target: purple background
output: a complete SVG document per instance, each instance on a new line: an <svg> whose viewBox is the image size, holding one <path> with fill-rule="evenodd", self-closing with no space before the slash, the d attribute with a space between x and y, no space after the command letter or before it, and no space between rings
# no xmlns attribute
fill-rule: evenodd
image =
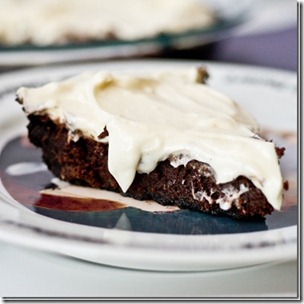
<svg viewBox="0 0 304 304"><path fill-rule="evenodd" d="M246 64L251 64L257 66L273 67L295 71L297 70L297 27L296 26L282 30L269 33L257 34L246 36L237 36L224 39L216 43L186 51L179 51L167 50L162 57L169 58L174 58L202 60L208 60L222 62L228 62Z"/></svg>

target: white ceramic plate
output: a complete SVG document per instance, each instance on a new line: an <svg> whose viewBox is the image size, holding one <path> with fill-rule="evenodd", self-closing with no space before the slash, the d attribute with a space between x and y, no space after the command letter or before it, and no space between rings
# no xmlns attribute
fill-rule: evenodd
<svg viewBox="0 0 304 304"><path fill-rule="evenodd" d="M62 46L53 46L47 47L31 46L5 47L0 45L0 65L6 66L17 65L36 65L40 64L89 60L115 58L148 55L156 54L167 48L180 49L185 49L217 41L227 36L231 31L235 29L246 21L251 2L248 0L235 0L231 1L225 0L200 0L204 3L211 7L219 18L219 22L209 28L205 28L193 31L176 34L169 34L164 36L131 41L117 41L99 42L83 44L70 44Z"/></svg>
<svg viewBox="0 0 304 304"><path fill-rule="evenodd" d="M33 69L3 74L0 78L0 171L1 175L0 192L0 239L17 244L66 255L97 263L129 268L168 271L194 271L224 269L254 265L275 261L297 259L297 223L296 170L297 166L296 147L297 106L296 99L296 74L289 72L244 66L192 62L162 61L129 61ZM14 158L14 149L20 149L17 160L22 166L32 159L37 160L34 150L26 150L24 140L26 121L20 105L15 102L14 92L19 86L35 85L63 78L86 70L111 69L133 69L144 68L151 69L168 67L175 68L203 65L207 66L210 76L209 85L226 93L247 108L269 132L281 144L285 145L287 150L282 162L284 177L290 179L290 189L286 194L282 211L274 213L266 218L266 222L242 222L231 219L200 214L196 212L184 211L162 214L147 212L135 208L123 209L118 215L113 213L58 210L23 204L23 192L30 198L28 185L35 183L35 187L51 178L45 170L42 176L35 175L39 170L26 176L9 176L14 170L8 170L7 162L16 165ZM9 182L11 177L17 180L20 186L17 190ZM15 147L12 143L19 143L19 148ZM157 224L155 229L153 222Z"/></svg>

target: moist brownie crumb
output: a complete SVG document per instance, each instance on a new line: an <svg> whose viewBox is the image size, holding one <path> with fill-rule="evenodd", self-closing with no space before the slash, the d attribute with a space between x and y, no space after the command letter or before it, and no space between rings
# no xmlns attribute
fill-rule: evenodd
<svg viewBox="0 0 304 304"><path fill-rule="evenodd" d="M271 213L273 209L262 192L247 178L242 175L227 183L217 184L213 169L206 163L192 160L183 165L175 167L170 164L170 159L159 162L154 170L148 174L137 173L129 189L124 193L108 169L108 144L101 143L79 133L79 137L77 141L70 140L69 131L64 124L56 123L46 115L36 115L32 114L28 116L30 122L28 126L29 138L34 145L42 148L43 154L43 159L54 175L64 180L77 185L99 188L120 193L126 196L130 196L139 200L154 200L163 205L175 205L179 207L216 215L223 215L241 219L253 219L262 218ZM106 128L99 138L107 136L108 132ZM282 149L277 149L278 156L282 156Z"/></svg>

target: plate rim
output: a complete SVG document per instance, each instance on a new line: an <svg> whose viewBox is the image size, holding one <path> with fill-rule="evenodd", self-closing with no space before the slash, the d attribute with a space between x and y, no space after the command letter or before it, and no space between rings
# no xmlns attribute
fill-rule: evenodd
<svg viewBox="0 0 304 304"><path fill-rule="evenodd" d="M263 235L267 234L267 236L273 234L274 237L280 237L282 233L292 229L294 230L293 235L294 239L288 244L278 244L264 248L266 253L263 259L267 260L266 256L271 253L267 253L267 248L271 251L275 248L282 248L282 254L283 255L277 254L276 259L285 258L295 259L296 257L297 233L298 225L294 225L287 227L259 232L254 232L240 233L239 235L248 235L248 233L259 234ZM123 62L127 65L131 65L133 61L138 65L142 64L146 64L148 61L152 66L156 62L159 64L168 63L172 65L176 64L177 62L183 65L198 65L206 64L208 66L215 66L223 68L227 67L236 66L243 69L248 69L262 71L274 72L278 73L278 69L255 67L250 66L246 65L239 65L223 63L213 63L205 61L182 61L178 60L174 61L162 60L136 60L132 61ZM0 76L0 83L5 79L9 83L13 80L15 75L21 76L30 73L34 70L34 77L38 77L38 74L45 73L51 69L48 67L34 67L36 68L27 69L19 71L14 71L9 73L9 80L5 77L6 73ZM59 66L51 67L52 73L60 75L64 70L65 71L71 68L74 70L72 71L86 67L96 65L93 63L85 64L73 64L65 66ZM206 239L206 235L172 235L177 239L182 239L184 236L188 239L194 240L202 238ZM142 234L141 237L146 237L147 234L152 235L152 233L128 231L119 230L118 232L121 236L121 234L131 234L131 236L136 235ZM99 67L104 65L109 66L113 63L118 66L121 63L118 61L110 61L108 62L102 62L97 64ZM290 75L291 77L295 77L295 73L288 71L282 70L281 72L285 75ZM163 238L169 237L166 234L162 235L154 232L154 237ZM96 228L100 231L101 229L105 232L111 231L110 234L113 234L113 229L100 228ZM2 150L5 138L1 137L0 142L0 149ZM152 269L157 268L156 262L154 259L154 263L147 267ZM250 252L254 253L253 251L257 252L257 251L261 252L259 247L253 247ZM235 249L231 248L226 248L227 252L231 253L235 253ZM9 126L8 129L2 130L1 133L8 132L12 129ZM237 236L239 234L224 234L222 238L223 238L229 235ZM172 261L172 264L168 265L168 268L173 267L176 261ZM240 261L242 261L246 264L251 261L244 259ZM3 239L3 235L0 230L0 239ZM203 257L204 249L202 253L200 250L201 259ZM208 237L212 238L219 235L212 235ZM288 247L289 248L286 252L283 249ZM0 99L0 108L3 106ZM132 268L137 267L134 264ZM53 221L57 221L58 220L50 219ZM162 267L166 268L164 264ZM121 264L120 267L124 267ZM21 115L23 113L20 111ZM1 226L1 220L0 223Z"/></svg>
<svg viewBox="0 0 304 304"><path fill-rule="evenodd" d="M249 69L255 72L257 71L269 73L278 73L283 74L288 77L294 77L297 81L297 71L290 70L277 67L273 67L263 66L245 63L239 63L224 61L219 62L217 61L204 60L180 59L154 58L133 58L129 60L121 58L119 59L112 59L104 61L103 60L99 60L91 62L80 62L60 63L48 65L26 67L15 70L10 70L0 73L0 81L5 81L6 77L9 76L13 77L19 75L26 74L30 72L37 73L43 73L47 71L56 72L61 72L61 70L70 69L77 69L85 67L101 66L124 65L130 65L134 64L139 65L143 65L142 64L154 66L156 64L158 65L163 64L170 66L181 65L179 66L187 65L200 66L204 65L212 67L229 68Z"/></svg>

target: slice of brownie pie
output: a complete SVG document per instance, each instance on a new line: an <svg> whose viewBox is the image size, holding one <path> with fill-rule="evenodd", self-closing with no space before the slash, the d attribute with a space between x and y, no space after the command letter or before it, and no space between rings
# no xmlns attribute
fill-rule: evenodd
<svg viewBox="0 0 304 304"><path fill-rule="evenodd" d="M110 71L89 72L58 82L53 82L37 88L20 88L17 92L17 101L21 104L29 120L28 130L31 142L43 150L43 160L54 175L73 184L109 190L140 200L154 200L164 205L171 205L217 215L225 215L243 219L264 217L275 209L279 211L282 200L283 182L279 165L282 149L277 149L274 143L259 137L259 126L249 113L232 100L206 85L207 73L204 68L192 68L192 69Z"/></svg>

